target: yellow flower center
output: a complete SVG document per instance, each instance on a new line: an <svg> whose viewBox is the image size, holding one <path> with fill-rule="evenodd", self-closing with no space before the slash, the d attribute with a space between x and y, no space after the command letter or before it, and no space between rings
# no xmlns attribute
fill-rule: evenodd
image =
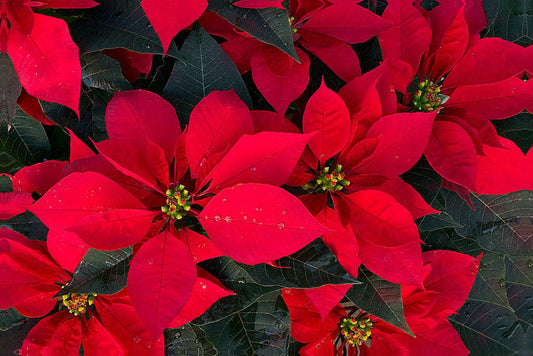
<svg viewBox="0 0 533 356"><path fill-rule="evenodd" d="M416 92L414 94L412 103L414 111L431 112L438 108L442 102L442 99L440 94L440 87L433 82L426 79L418 84Z"/></svg>
<svg viewBox="0 0 533 356"><path fill-rule="evenodd" d="M71 314L77 315L85 313L87 306L93 305L95 298L97 295L96 293L88 294L81 294L69 293L62 296L62 301L63 305L67 307L67 308Z"/></svg>
<svg viewBox="0 0 533 356"><path fill-rule="evenodd" d="M365 317L361 315L355 318L350 318L346 317L341 320L339 325L340 329L340 333L342 337L346 340L347 344L351 346L360 346L370 338L372 332L371 331L373 324L369 317Z"/></svg>
<svg viewBox="0 0 533 356"><path fill-rule="evenodd" d="M338 165L332 169L331 167L327 166L322 169L316 180L313 180L303 186L303 190L304 189L317 192L324 191L334 192L342 190L346 186L351 183L345 179L345 173L342 172L342 165Z"/></svg>
<svg viewBox="0 0 533 356"><path fill-rule="evenodd" d="M185 214L189 211L191 207L190 204L191 198L188 192L183 185L179 185L177 188L167 189L166 194L167 197L166 202L167 205L161 207L161 211L167 214L173 219L182 219Z"/></svg>

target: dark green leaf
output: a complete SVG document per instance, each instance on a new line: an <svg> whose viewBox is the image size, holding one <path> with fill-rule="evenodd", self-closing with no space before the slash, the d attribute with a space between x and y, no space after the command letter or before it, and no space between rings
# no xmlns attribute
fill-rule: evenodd
<svg viewBox="0 0 533 356"><path fill-rule="evenodd" d="M0 331L0 338L1 352L2 356L6 355L19 355L18 350L20 350L24 339L27 335L30 330L36 325L39 319L35 318L26 318L25 320L15 324L6 331Z"/></svg>
<svg viewBox="0 0 533 356"><path fill-rule="evenodd" d="M483 249L512 256L530 256L533 249L533 205L533 191L520 191L500 196L479 195L473 194L472 201L476 210L471 210L465 202L454 193L443 190L442 193L446 201L446 209L463 227L455 229L459 234L476 240Z"/></svg>
<svg viewBox="0 0 533 356"><path fill-rule="evenodd" d="M45 241L48 233L48 228L32 213L28 211L17 215L9 219L2 221L1 226L5 226L23 235L29 239L34 240L38 240Z"/></svg>
<svg viewBox="0 0 533 356"><path fill-rule="evenodd" d="M105 127L105 110L107 103L112 98L112 93L93 88L88 88L82 84L79 109L80 109L80 118L70 109L59 104L46 102L40 102L44 112L50 120L63 127L67 127L73 131L77 136L88 144L90 144L89 136L96 141L100 141L107 138Z"/></svg>
<svg viewBox="0 0 533 356"><path fill-rule="evenodd" d="M126 286L129 267L133 251L132 247L128 247L123 249L111 251L102 251L93 249L89 249L77 267L71 280L58 294L58 296L64 295L68 293L76 293L80 294L89 293L94 293L108 295L114 294L120 291Z"/></svg>
<svg viewBox="0 0 533 356"><path fill-rule="evenodd" d="M0 331L4 332L5 331L14 326L19 325L25 320L28 318L24 316L19 313L16 309L12 308L9 309L5 310L0 310Z"/></svg>
<svg viewBox="0 0 533 356"><path fill-rule="evenodd" d="M187 119L194 106L203 98L215 90L228 90L233 89L247 105L251 107L251 99L238 70L233 62L212 37L200 26L196 24L186 39L180 51L181 57L175 64L168 82L163 92L163 96L169 100L175 107L180 118Z"/></svg>
<svg viewBox="0 0 533 356"><path fill-rule="evenodd" d="M22 87L19 80L10 57L6 54L0 55L0 122L6 122L9 126L12 122L17 110L17 100L22 90Z"/></svg>
<svg viewBox="0 0 533 356"><path fill-rule="evenodd" d="M108 0L100 2L100 5L86 11L85 16L70 26L70 31L73 39L78 45L82 54L100 51L104 49L122 48L141 53L146 53L163 54L163 48L157 35L145 14L141 6L141 0ZM178 53L175 45L171 44L167 54L177 57Z"/></svg>
<svg viewBox="0 0 533 356"><path fill-rule="evenodd" d="M434 231L446 228L461 227L463 226L457 222L456 220L445 211L438 214L433 214L422 217L418 223L418 227L420 231Z"/></svg>
<svg viewBox="0 0 533 356"><path fill-rule="evenodd" d="M218 354L212 343L206 338L205 333L201 328L190 324L187 324L181 327L173 329L166 329L164 333L165 339L165 356L214 356Z"/></svg>
<svg viewBox="0 0 533 356"><path fill-rule="evenodd" d="M4 175L1 175L0 178L0 193L4 193L13 191L12 183L9 177Z"/></svg>
<svg viewBox="0 0 533 356"><path fill-rule="evenodd" d="M473 356L531 355L530 351L533 349L533 335L530 334L533 328L529 328L526 334L520 325L519 321L512 312L504 308L484 302L467 301L459 311L451 319L452 325L457 329L462 340Z"/></svg>
<svg viewBox="0 0 533 356"><path fill-rule="evenodd" d="M92 87L104 90L116 91L133 89L132 85L123 77L120 64L115 60L99 52L93 52L81 56L80 59L82 74L82 82L88 87Z"/></svg>
<svg viewBox="0 0 533 356"><path fill-rule="evenodd" d="M293 41L292 31L289 22L289 11L275 8L259 9L248 9L232 6L233 0L209 0L208 10L213 11L237 27L261 41L275 46L285 52L296 60L298 60Z"/></svg>
<svg viewBox="0 0 533 356"><path fill-rule="evenodd" d="M312 243L290 256L282 258L276 262L277 265L285 268L278 268L265 264L251 265L240 265L256 283L266 286L276 286L284 288L313 288L328 284L353 284L358 283L355 279L346 272L338 262L335 256L323 243L321 239L317 239Z"/></svg>
<svg viewBox="0 0 533 356"><path fill-rule="evenodd" d="M480 301L490 303L512 310L507 295L506 287L504 282L506 274L504 263L504 256L490 251L484 251L480 264L477 276L471 291L468 297L469 300L474 301Z"/></svg>
<svg viewBox="0 0 533 356"><path fill-rule="evenodd" d="M531 252L531 256L523 258L507 257L505 260L505 268L506 272L505 279L507 282L519 284L530 287L533 286L533 252Z"/></svg>
<svg viewBox="0 0 533 356"><path fill-rule="evenodd" d="M499 37L524 46L528 46L533 44L533 21L532 17L533 9L533 5L530 0L515 0L511 1L505 0L484 0L483 5L487 19L487 28L485 36L490 37Z"/></svg>
<svg viewBox="0 0 533 356"><path fill-rule="evenodd" d="M18 108L12 124L9 127L6 122L2 121L0 125L0 173L9 173L28 165L39 162L50 153L50 145L44 129L41 123L27 115Z"/></svg>
<svg viewBox="0 0 533 356"><path fill-rule="evenodd" d="M423 156L414 167L402 175L402 179L414 187L419 192L426 202L432 204L436 198L441 188L441 176L433 170L425 158ZM432 206L436 209L440 210L440 206Z"/></svg>
<svg viewBox="0 0 533 356"><path fill-rule="evenodd" d="M376 275L364 269L360 269L358 279L363 284L353 286L346 294L346 298L353 303L359 308L399 328L412 335L413 335L408 326L403 313L403 306L401 298L400 285L391 283L382 279Z"/></svg>
<svg viewBox="0 0 533 356"><path fill-rule="evenodd" d="M214 345L220 355L287 355L290 336L290 319L288 311L278 290L264 295L249 307L214 323L202 325L207 337Z"/></svg>
<svg viewBox="0 0 533 356"><path fill-rule="evenodd" d="M533 146L533 125L531 125L532 114L524 112L504 120L496 120L492 121L497 130L499 135L511 140L526 154Z"/></svg>

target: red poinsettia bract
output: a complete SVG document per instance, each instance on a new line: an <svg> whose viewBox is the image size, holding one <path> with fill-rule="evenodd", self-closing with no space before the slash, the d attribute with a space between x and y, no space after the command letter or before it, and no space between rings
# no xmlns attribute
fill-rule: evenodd
<svg viewBox="0 0 533 356"><path fill-rule="evenodd" d="M480 257L476 258L450 251L437 250L424 253L424 290L414 286L402 286L402 299L406 321L415 338L380 319L368 314L353 306L338 304L350 286L326 286L315 289L304 290L294 289L284 289L283 298L288 306L291 318L291 334L297 341L308 344L300 350L300 355L370 355L383 356L396 355L400 356L415 355L437 356L442 355L466 355L470 352L464 346L457 332L447 320L465 301L476 277Z"/></svg>
<svg viewBox="0 0 533 356"><path fill-rule="evenodd" d="M107 106L106 123L110 139L97 143L98 156L78 142L71 152L71 162L68 169L74 171L54 185L29 209L58 236L75 235L88 246L108 251L137 244L128 278L128 290L133 305L154 338L186 307L197 278L195 262L225 254L241 262L253 264L271 261L295 252L328 230L318 223L298 199L276 185L285 184L311 135L265 132L254 135L253 121L249 110L234 92L213 92L201 101L192 113L187 130L182 133L174 110L170 104L155 94L143 91L118 93ZM198 226L198 221L208 234L209 239L194 231Z"/></svg>

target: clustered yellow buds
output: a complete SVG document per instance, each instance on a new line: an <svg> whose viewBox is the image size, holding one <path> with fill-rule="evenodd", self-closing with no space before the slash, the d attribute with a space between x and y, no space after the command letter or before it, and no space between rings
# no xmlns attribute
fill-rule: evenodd
<svg viewBox="0 0 533 356"><path fill-rule="evenodd" d="M350 318L346 317L341 320L339 326L341 335L346 341L348 345L353 346L359 346L363 343L368 340L371 335L371 331L373 324L370 318L361 316L361 315L355 318Z"/></svg>
<svg viewBox="0 0 533 356"><path fill-rule="evenodd" d="M77 317L81 312L81 314L85 313L87 306L93 305L95 298L97 295L96 293L88 294L81 294L69 293L62 296L62 302L64 306L66 306L69 311L69 313L73 314Z"/></svg>
<svg viewBox="0 0 533 356"><path fill-rule="evenodd" d="M188 191L183 185L180 185L176 188L166 190L166 197L167 195L166 203L167 205L161 207L161 211L169 216L173 219L182 219L183 217L191 208L190 203L191 198Z"/></svg>
<svg viewBox="0 0 533 356"><path fill-rule="evenodd" d="M431 112L437 109L441 105L442 101L440 94L440 88L432 81L426 79L418 84L417 89L413 97L413 108L418 111L427 112Z"/></svg>
<svg viewBox="0 0 533 356"><path fill-rule="evenodd" d="M297 29L293 28L292 27L294 21L294 17L289 17L289 24L291 27L291 29L292 33L296 33L297 31Z"/></svg>
<svg viewBox="0 0 533 356"><path fill-rule="evenodd" d="M311 181L303 186L303 189L317 191L326 191L333 192L342 190L346 186L351 183L345 179L345 173L342 173L342 165L338 165L333 169L327 166L322 169L316 180Z"/></svg>

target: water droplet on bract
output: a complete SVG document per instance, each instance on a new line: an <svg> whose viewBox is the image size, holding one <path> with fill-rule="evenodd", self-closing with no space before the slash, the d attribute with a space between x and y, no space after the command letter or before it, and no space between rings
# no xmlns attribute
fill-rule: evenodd
<svg viewBox="0 0 533 356"><path fill-rule="evenodd" d="M225 222L230 223L232 221L232 217L230 216L226 216L224 219Z"/></svg>
<svg viewBox="0 0 533 356"><path fill-rule="evenodd" d="M282 215L286 215L287 213L286 209L285 211L284 209L281 213Z"/></svg>
<svg viewBox="0 0 533 356"><path fill-rule="evenodd" d="M208 288L207 287L204 283L202 286L202 290L203 288L204 290Z"/></svg>
<svg viewBox="0 0 533 356"><path fill-rule="evenodd" d="M256 167L251 167L250 170L254 172L256 171Z"/></svg>
<svg viewBox="0 0 533 356"><path fill-rule="evenodd" d="M245 214L243 217L243 220L247 220L247 216Z"/></svg>
<svg viewBox="0 0 533 356"><path fill-rule="evenodd" d="M133 339L135 343L140 343L141 339L138 337L134 337L134 339Z"/></svg>
<svg viewBox="0 0 533 356"><path fill-rule="evenodd" d="M280 230L285 228L285 224L282 222L281 222L277 224L277 226Z"/></svg>
<svg viewBox="0 0 533 356"><path fill-rule="evenodd" d="M218 222L221 221L221 217L217 215L217 216L214 217L214 220Z"/></svg>
<svg viewBox="0 0 533 356"><path fill-rule="evenodd" d="M223 202L227 201L227 199L225 198L223 198L222 201Z"/></svg>
<svg viewBox="0 0 533 356"><path fill-rule="evenodd" d="M146 262L148 262L148 265L153 265L153 259L150 259Z"/></svg>
<svg viewBox="0 0 533 356"><path fill-rule="evenodd" d="M151 349L151 345L146 345L147 350L148 349Z"/></svg>

